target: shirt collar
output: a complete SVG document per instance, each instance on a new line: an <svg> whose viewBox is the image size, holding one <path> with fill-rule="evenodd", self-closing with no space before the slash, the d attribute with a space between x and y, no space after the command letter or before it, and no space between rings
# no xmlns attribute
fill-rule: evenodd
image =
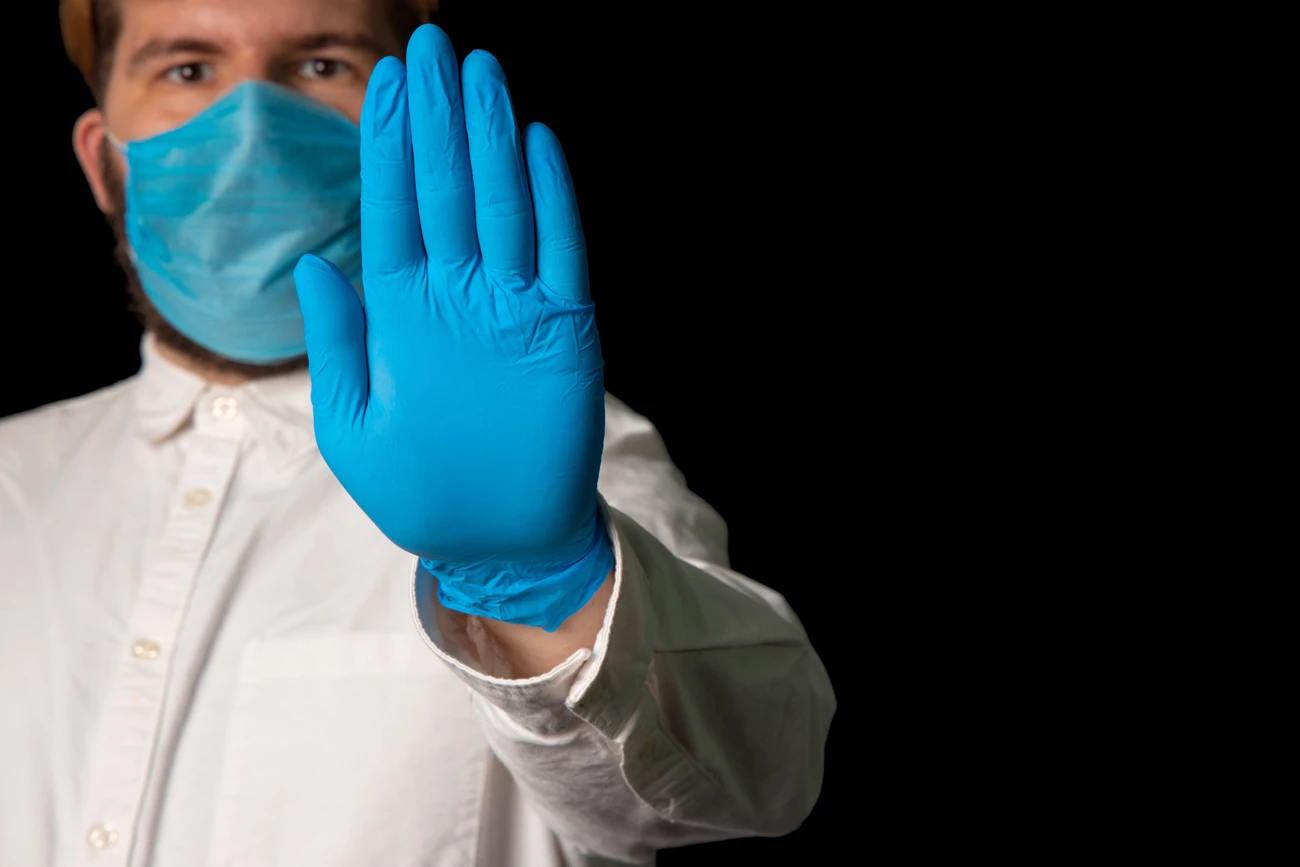
<svg viewBox="0 0 1300 867"><path fill-rule="evenodd" d="M135 391L137 432L151 444L160 444L178 433L191 418L197 403L204 399L227 395L234 398L240 415L246 420L253 435L277 463L287 461L315 446L310 398L310 379L306 370L273 376L232 387L215 385L166 359L159 353L154 336L146 333L141 346L142 365Z"/></svg>
<svg viewBox="0 0 1300 867"><path fill-rule="evenodd" d="M160 443L175 433L189 419L195 402L208 385L202 378L164 359L158 352L153 335L146 333L141 346L142 365L135 391L135 407L138 433L151 443Z"/></svg>

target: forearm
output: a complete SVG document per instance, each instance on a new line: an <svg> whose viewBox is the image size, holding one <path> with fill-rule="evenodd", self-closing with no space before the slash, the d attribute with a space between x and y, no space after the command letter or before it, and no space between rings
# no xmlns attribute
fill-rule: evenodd
<svg viewBox="0 0 1300 867"><path fill-rule="evenodd" d="M835 702L819 660L781 597L718 567L715 576L674 556L640 526L615 510L610 510L618 559L614 582L605 582L587 614L574 623L574 638L568 643L515 645L528 659L506 660L496 635L481 619L473 627L480 632L480 641L469 642L437 602L435 578L417 570L414 596L429 643L476 692L476 702L494 753L510 771L530 801L559 837L604 856L636 861L658 848L750 834L783 834L796 827L811 807L821 783L822 749ZM575 628L587 615L600 622L589 654L576 638L591 639L586 631ZM559 664L527 681L509 666L523 666L523 672L537 671L551 659Z"/></svg>

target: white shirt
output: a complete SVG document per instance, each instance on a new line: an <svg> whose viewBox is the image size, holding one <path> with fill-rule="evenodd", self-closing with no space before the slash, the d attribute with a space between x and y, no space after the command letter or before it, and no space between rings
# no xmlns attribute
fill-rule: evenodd
<svg viewBox="0 0 1300 867"><path fill-rule="evenodd" d="M600 487L616 552L615 588L598 641L542 677L514 681L473 653L463 617L440 609L431 577L376 529L328 471L313 443L307 374L293 374L224 389L164 361L146 339L142 372L116 386L0 422L0 866L228 867L402 865L525 867L647 860L656 848L739 835L788 833L804 819L820 789L824 741L835 704L826 672L782 597L728 569L722 519L688 490L650 423L610 397Z"/></svg>

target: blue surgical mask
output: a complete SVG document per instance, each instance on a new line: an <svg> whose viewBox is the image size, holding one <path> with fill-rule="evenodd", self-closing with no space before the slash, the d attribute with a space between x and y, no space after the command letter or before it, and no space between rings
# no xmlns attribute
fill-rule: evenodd
<svg viewBox="0 0 1300 867"><path fill-rule="evenodd" d="M164 318L183 334L213 352L241 362L270 365L305 353L303 324L292 273L301 255L311 253L334 262L361 291L359 129L341 113L278 86L252 81L242 83L184 125L151 138L119 145L127 160L125 224L132 260L146 294Z"/></svg>

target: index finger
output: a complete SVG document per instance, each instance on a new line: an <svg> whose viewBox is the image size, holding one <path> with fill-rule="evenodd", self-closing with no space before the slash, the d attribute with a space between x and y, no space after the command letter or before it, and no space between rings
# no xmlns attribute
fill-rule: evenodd
<svg viewBox="0 0 1300 867"><path fill-rule="evenodd" d="M415 190L407 101L406 69L396 57L386 57L377 64L371 75L361 116L361 227L362 261L365 284L372 293L394 277L409 273L423 263L424 255Z"/></svg>

